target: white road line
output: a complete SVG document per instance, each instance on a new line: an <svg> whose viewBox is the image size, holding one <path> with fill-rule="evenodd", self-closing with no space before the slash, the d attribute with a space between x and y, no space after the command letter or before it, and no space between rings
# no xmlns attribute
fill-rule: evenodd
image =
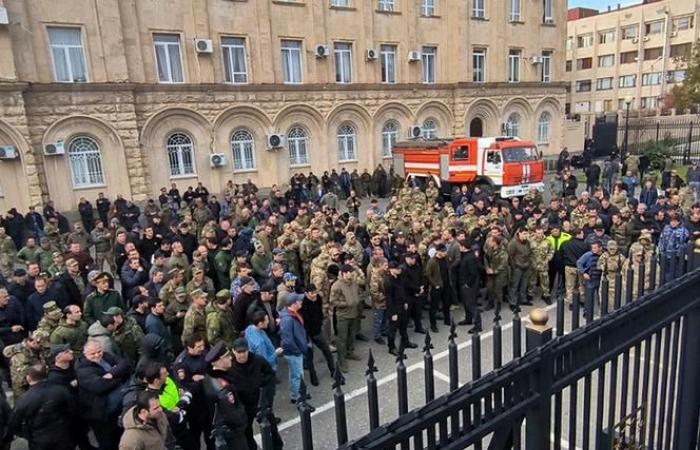
<svg viewBox="0 0 700 450"><path fill-rule="evenodd" d="M449 376L437 370L433 370L433 374L435 378L443 381L449 384L451 380Z"/></svg>
<svg viewBox="0 0 700 450"><path fill-rule="evenodd" d="M345 394L345 403L351 400L367 393L367 387L363 386ZM280 424L277 429L281 432L300 423L300 418L297 416ZM311 415L312 418L333 408L335 402L331 401L317 407ZM396 372L377 380L377 386L382 386L396 379ZM423 368L423 360L411 365L406 368L407 373ZM444 350L434 355L433 360L436 361L444 358L449 355L449 350ZM471 346L471 339L468 339L464 342L458 344L458 351ZM483 339L489 338L493 335L493 331L491 330L481 334ZM508 321L505 325L502 325L502 331L512 327L512 321ZM545 307L544 310L548 311L556 308L556 303ZM530 323L529 318L526 316L521 318L522 323ZM441 373L441 376L446 377L448 383L450 378ZM259 440L260 436L258 433L255 440ZM442 379L440 376L435 377Z"/></svg>

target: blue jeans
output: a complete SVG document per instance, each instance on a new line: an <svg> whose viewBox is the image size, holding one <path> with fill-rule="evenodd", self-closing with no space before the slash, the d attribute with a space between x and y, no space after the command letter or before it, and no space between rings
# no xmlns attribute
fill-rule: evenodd
<svg viewBox="0 0 700 450"><path fill-rule="evenodd" d="M385 324L384 320L385 316L385 310L373 309L373 337L375 340L381 338L382 334L382 331L385 331Z"/></svg>
<svg viewBox="0 0 700 450"><path fill-rule="evenodd" d="M300 383L303 378L303 362L304 358L303 355L284 355L288 365L290 399L297 400L299 396Z"/></svg>

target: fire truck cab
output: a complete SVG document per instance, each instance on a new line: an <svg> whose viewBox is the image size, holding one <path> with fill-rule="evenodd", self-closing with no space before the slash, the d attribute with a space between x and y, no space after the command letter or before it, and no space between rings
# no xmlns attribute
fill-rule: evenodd
<svg viewBox="0 0 700 450"><path fill-rule="evenodd" d="M406 178L425 179L432 178L443 194L448 195L454 186L479 184L504 198L523 196L533 187L543 193L544 164L541 154L533 142L510 137L483 137L479 138L428 139L419 138L396 143L393 149L394 154L393 161L395 171Z"/></svg>

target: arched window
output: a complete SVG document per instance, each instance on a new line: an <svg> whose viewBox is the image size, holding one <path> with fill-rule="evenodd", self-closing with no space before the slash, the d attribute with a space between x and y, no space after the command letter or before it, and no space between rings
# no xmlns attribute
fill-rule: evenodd
<svg viewBox="0 0 700 450"><path fill-rule="evenodd" d="M550 135L551 114L545 111L540 114L538 121L538 130L537 135L538 143L548 143Z"/></svg>
<svg viewBox="0 0 700 450"><path fill-rule="evenodd" d="M234 167L234 171L251 170L255 170L255 148L253 135L248 130L242 129L234 131L231 140L231 144L233 156Z"/></svg>
<svg viewBox="0 0 700 450"><path fill-rule="evenodd" d="M354 126L351 124L343 124L338 128L337 137L337 141L338 157L339 161L350 161L356 159L355 144L356 146L356 132Z"/></svg>
<svg viewBox="0 0 700 450"><path fill-rule="evenodd" d="M309 165L308 152L308 145L309 139L305 130L300 127L292 127L287 134L287 140L289 155L290 166Z"/></svg>
<svg viewBox="0 0 700 450"><path fill-rule="evenodd" d="M192 140L189 136L183 133L172 133L167 140L166 148L168 156L171 177L191 175L195 173L194 158L194 152Z"/></svg>
<svg viewBox="0 0 700 450"><path fill-rule="evenodd" d="M519 135L520 114L514 112L510 114L505 125L505 135L511 137L515 137Z"/></svg>
<svg viewBox="0 0 700 450"><path fill-rule="evenodd" d="M422 129L423 137L427 139L432 139L437 138L438 130L437 120L430 118L423 121Z"/></svg>
<svg viewBox="0 0 700 450"><path fill-rule="evenodd" d="M397 141L399 129L398 123L392 120L385 123L382 130L382 157L391 157L392 155L393 147Z"/></svg>
<svg viewBox="0 0 700 450"><path fill-rule="evenodd" d="M96 141L89 137L84 136L80 136L73 139L68 146L68 156L73 185L75 187L84 187L104 185L105 184L102 166L100 150Z"/></svg>

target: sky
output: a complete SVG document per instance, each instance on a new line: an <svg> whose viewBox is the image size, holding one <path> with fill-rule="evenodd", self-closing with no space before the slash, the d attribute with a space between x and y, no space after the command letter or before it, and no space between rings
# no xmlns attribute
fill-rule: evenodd
<svg viewBox="0 0 700 450"><path fill-rule="evenodd" d="M633 4L641 3L643 0L568 0L568 8L579 7L585 7L593 9L603 10L607 10L607 7L610 5L613 9L616 8L618 3L622 6L627 6Z"/></svg>

